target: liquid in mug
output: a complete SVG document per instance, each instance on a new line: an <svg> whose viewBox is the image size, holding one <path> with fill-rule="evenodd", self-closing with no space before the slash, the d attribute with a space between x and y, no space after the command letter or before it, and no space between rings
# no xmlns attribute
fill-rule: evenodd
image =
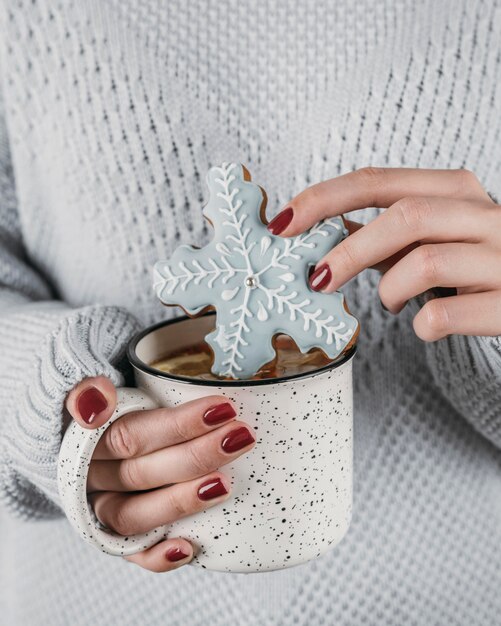
<svg viewBox="0 0 501 626"><path fill-rule="evenodd" d="M273 361L263 366L250 380L255 380L284 377L303 374L323 367L333 362L321 351L315 349L307 353L303 354L292 339L285 335L278 335L275 341L277 356ZM151 367L169 374L204 380L225 380L211 372L213 358L211 350L208 344L202 341L168 353L161 358L151 363Z"/></svg>

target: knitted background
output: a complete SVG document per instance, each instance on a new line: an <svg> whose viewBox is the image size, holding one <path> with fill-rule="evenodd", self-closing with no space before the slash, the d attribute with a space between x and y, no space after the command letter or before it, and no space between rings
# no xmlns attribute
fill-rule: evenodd
<svg viewBox="0 0 501 626"><path fill-rule="evenodd" d="M123 383L122 357L125 344L139 327L174 314L157 303L151 288L151 265L181 243L205 244L210 235L201 214L208 166L230 160L243 161L268 193L270 216L307 185L367 165L472 169L488 190L501 198L501 6L498 0L403 0L269 1L51 0L0 0L0 501L0 622L10 625L163 624L190 626L381 625L492 625L501 615L501 339L455 337L426 346L413 335L411 322L419 303L411 302L397 318L384 312L379 303L376 272L365 271L344 288L351 311L361 320L360 348L355 364L355 496L353 526L341 545L319 560L282 572L247 575L218 574L187 567L166 575L154 575L84 545L61 516L55 480L64 397L82 377L105 373L117 384ZM370 220L375 209L358 216Z"/></svg>

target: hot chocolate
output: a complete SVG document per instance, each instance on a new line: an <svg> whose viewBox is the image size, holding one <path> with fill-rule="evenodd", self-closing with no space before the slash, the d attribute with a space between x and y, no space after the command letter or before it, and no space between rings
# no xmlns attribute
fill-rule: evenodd
<svg viewBox="0 0 501 626"><path fill-rule="evenodd" d="M277 355L276 360L263 366L251 379L265 379L296 375L306 373L323 367L332 362L319 350L314 350L302 355L295 343L288 336L280 335L275 340ZM172 352L150 364L151 367L170 374L205 380L223 380L211 372L213 357L210 347L204 341Z"/></svg>

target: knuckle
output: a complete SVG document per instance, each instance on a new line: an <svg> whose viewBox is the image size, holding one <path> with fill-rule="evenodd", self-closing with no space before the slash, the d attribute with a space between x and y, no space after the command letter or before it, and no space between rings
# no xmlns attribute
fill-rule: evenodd
<svg viewBox="0 0 501 626"><path fill-rule="evenodd" d="M188 461L192 469L195 474L205 474L209 472L213 469L214 464L209 456L207 449L204 449L194 441L188 446Z"/></svg>
<svg viewBox="0 0 501 626"><path fill-rule="evenodd" d="M425 305L424 310L426 326L431 332L432 337L440 336L446 334L450 326L450 322L448 312L446 307L440 299L436 299L429 302Z"/></svg>
<svg viewBox="0 0 501 626"><path fill-rule="evenodd" d="M357 254L352 243L349 237L340 244L336 250L336 262L341 264L345 268L350 270L358 264L357 258Z"/></svg>
<svg viewBox="0 0 501 626"><path fill-rule="evenodd" d="M108 430L107 444L110 450L115 457L122 459L126 459L134 457L139 453L139 445L136 437L129 425L126 419L118 419Z"/></svg>
<svg viewBox="0 0 501 626"><path fill-rule="evenodd" d="M192 439L194 434L187 423L185 419L178 415L171 421L174 437L180 441L184 441Z"/></svg>
<svg viewBox="0 0 501 626"><path fill-rule="evenodd" d="M167 497L167 501L168 517L173 521L178 519L184 517L193 512L189 510L188 502L180 496L181 495L171 488L166 490Z"/></svg>
<svg viewBox="0 0 501 626"><path fill-rule="evenodd" d="M138 491L144 489L144 481L142 478L139 464L137 460L123 460L119 466L119 482L129 490Z"/></svg>
<svg viewBox="0 0 501 626"><path fill-rule="evenodd" d="M442 261L441 256L434 245L425 245L418 248L416 253L418 258L418 274L427 281L433 283L438 279L441 273L440 268Z"/></svg>
<svg viewBox="0 0 501 626"><path fill-rule="evenodd" d="M394 205L397 216L406 228L413 231L420 230L423 226L429 220L432 210L430 203L427 198L421 197L406 197L399 201Z"/></svg>
<svg viewBox="0 0 501 626"><path fill-rule="evenodd" d="M134 528L129 513L128 509L124 503L116 504L116 505L108 514L108 523L114 531L123 536L134 533Z"/></svg>
<svg viewBox="0 0 501 626"><path fill-rule="evenodd" d="M467 169L459 169L455 171L457 194L460 195L468 191L475 190L481 186L479 181L476 175L471 171Z"/></svg>
<svg viewBox="0 0 501 626"><path fill-rule="evenodd" d="M295 199L294 203L296 208L300 210L308 210L309 212L314 208L321 204L324 194L322 184L319 183L311 186L301 192Z"/></svg>
<svg viewBox="0 0 501 626"><path fill-rule="evenodd" d="M369 206L377 206L379 202L379 199L387 186L388 172L386 168L382 168L369 166L357 170L355 174L357 178L358 182L365 191L367 198L367 202Z"/></svg>
<svg viewBox="0 0 501 626"><path fill-rule="evenodd" d="M372 166L367 166L357 170L357 174L362 184L372 189L378 190L385 186L387 171L385 168L374 167Z"/></svg>

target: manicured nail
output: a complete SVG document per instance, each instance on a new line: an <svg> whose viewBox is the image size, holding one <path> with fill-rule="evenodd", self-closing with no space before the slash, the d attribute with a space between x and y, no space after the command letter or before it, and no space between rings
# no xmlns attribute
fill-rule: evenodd
<svg viewBox="0 0 501 626"><path fill-rule="evenodd" d="M222 442L222 447L225 452L229 453L233 453L255 442L255 439L250 431L245 427L241 427L229 432Z"/></svg>
<svg viewBox="0 0 501 626"><path fill-rule="evenodd" d="M236 411L230 403L223 403L209 408L203 415L203 421L207 424L212 426L226 421L236 416Z"/></svg>
<svg viewBox="0 0 501 626"><path fill-rule="evenodd" d="M316 291L320 291L330 283L332 276L330 268L327 264L323 264L313 272L309 279L310 285L312 289Z"/></svg>
<svg viewBox="0 0 501 626"><path fill-rule="evenodd" d="M82 418L87 424L91 424L99 413L106 409L108 405L108 403L104 395L95 387L89 387L79 395L76 403L78 412Z"/></svg>
<svg viewBox="0 0 501 626"><path fill-rule="evenodd" d="M278 235L285 230L292 220L293 216L293 210L290 206L279 213L267 226L268 230L274 235Z"/></svg>
<svg viewBox="0 0 501 626"><path fill-rule="evenodd" d="M177 548L171 548L171 549L167 551L166 555L167 559L171 562L176 562L184 559L188 557L189 555L184 553L181 549L176 547Z"/></svg>
<svg viewBox="0 0 501 626"><path fill-rule="evenodd" d="M198 489L198 496L200 500L207 501L227 494L228 492L226 488L219 477L215 479L211 479L203 483Z"/></svg>

